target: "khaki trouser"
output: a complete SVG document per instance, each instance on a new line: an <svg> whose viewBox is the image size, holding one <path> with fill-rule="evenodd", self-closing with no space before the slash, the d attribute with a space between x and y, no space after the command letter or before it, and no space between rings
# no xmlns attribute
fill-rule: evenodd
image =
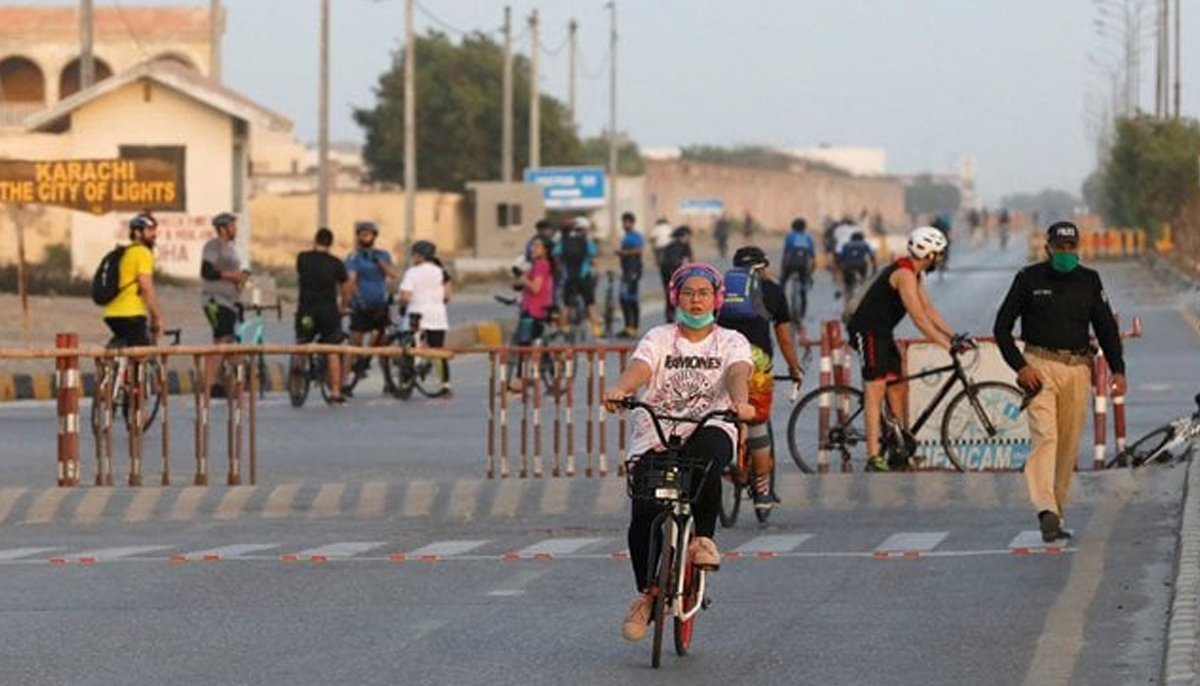
<svg viewBox="0 0 1200 686"><path fill-rule="evenodd" d="M1033 448L1024 470L1031 500L1037 512L1050 511L1062 516L1062 510L1068 498L1073 473L1077 465L1079 441L1086 422L1088 402L1090 394L1091 370L1088 364L1068 364L1027 353L1027 362L1038 371L1042 381L1042 389L1031 401L1027 409Z"/></svg>

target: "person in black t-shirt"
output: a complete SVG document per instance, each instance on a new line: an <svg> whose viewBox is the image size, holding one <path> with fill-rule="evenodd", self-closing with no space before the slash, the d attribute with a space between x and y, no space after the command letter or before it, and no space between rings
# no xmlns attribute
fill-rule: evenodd
<svg viewBox="0 0 1200 686"><path fill-rule="evenodd" d="M756 273L766 316L733 316L734 308L723 308L718 314L717 325L740 332L750 342L754 367L750 381L749 398L756 411L755 421L748 423L746 428L747 446L757 479L753 491L756 511L769 510L775 501L769 485L774 461L772 453L769 426L774 380L772 373L774 350L772 339L773 332L794 384L802 383L803 373L797 358L790 317L783 287L767 277L765 270L770 264L763 250L755 246L745 246L737 250L732 258L735 269L749 269Z"/></svg>
<svg viewBox="0 0 1200 686"><path fill-rule="evenodd" d="M349 312L350 287L345 263L329 253L334 239L332 232L327 228L321 228L316 233L313 249L299 254L296 261L296 267L299 277L299 302L295 319L295 331L297 344L313 342L336 344L344 339L341 323L342 316ZM341 355L329 353L327 367L331 392L330 403L344 402L341 392Z"/></svg>

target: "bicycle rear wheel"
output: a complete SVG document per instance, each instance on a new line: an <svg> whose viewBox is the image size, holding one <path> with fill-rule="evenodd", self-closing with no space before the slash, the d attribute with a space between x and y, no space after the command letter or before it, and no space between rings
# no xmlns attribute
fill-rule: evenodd
<svg viewBox="0 0 1200 686"><path fill-rule="evenodd" d="M803 473L812 473L829 469L831 459L840 457L842 462L851 460L853 449L861 442L865 442L865 429L862 392L855 388L844 386L825 386L810 392L796 404L789 419L787 432L789 448L793 460Z"/></svg>
<svg viewBox="0 0 1200 686"><path fill-rule="evenodd" d="M116 401L120 408L123 420L127 430L132 431L132 398L135 393L142 405L142 432L145 433L151 426L159 410L161 403L162 381L160 377L161 365L157 359L149 359L142 362L141 378L137 380L138 387L134 390L131 383L119 397ZM133 361L129 361L130 372L132 376Z"/></svg>
<svg viewBox="0 0 1200 686"><path fill-rule="evenodd" d="M661 665L662 644L666 619L667 608L666 599L673 587L674 547L664 543L659 558L659 565L652 609L652 619L654 626L651 661L652 667L657 668Z"/></svg>
<svg viewBox="0 0 1200 686"><path fill-rule="evenodd" d="M445 361L440 359L417 356L413 361L415 382L416 387L425 397L436 398L445 394L447 389L441 366Z"/></svg>
<svg viewBox="0 0 1200 686"><path fill-rule="evenodd" d="M737 473L737 468L733 465L728 465L723 475L722 495L720 502L719 519L722 528L733 528L736 524L740 509L743 487L739 482L739 477Z"/></svg>
<svg viewBox="0 0 1200 686"><path fill-rule="evenodd" d="M1168 442L1174 438L1174 427L1168 425L1160 427L1141 437L1112 458L1105 464L1106 468L1123 467L1140 467L1145 465L1150 458L1156 457Z"/></svg>
<svg viewBox="0 0 1200 686"><path fill-rule="evenodd" d="M309 368L309 356L305 354L292 354L289 360L289 369L287 383L287 388L291 407L298 408L302 407L308 395L310 383Z"/></svg>
<svg viewBox="0 0 1200 686"><path fill-rule="evenodd" d="M1024 393L1017 387L1003 382L985 381L969 385L952 398L948 404L943 418L941 434L942 446L950 463L959 471L965 471L968 466L970 453L982 446L1027 446L1030 440L1027 420L1023 417ZM989 462L981 460L981 465Z"/></svg>
<svg viewBox="0 0 1200 686"><path fill-rule="evenodd" d="M569 381L566 377L566 364L563 359L551 352L542 352L538 361L538 374L546 393L555 398L565 392L566 385Z"/></svg>

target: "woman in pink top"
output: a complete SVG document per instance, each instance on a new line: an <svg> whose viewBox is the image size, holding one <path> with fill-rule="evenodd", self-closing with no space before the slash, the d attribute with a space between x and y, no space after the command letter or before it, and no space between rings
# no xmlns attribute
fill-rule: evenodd
<svg viewBox="0 0 1200 686"><path fill-rule="evenodd" d="M609 410L617 409L616 402L641 391L640 400L671 416L699 417L711 411L734 409L743 420L752 419L756 410L749 403L749 379L753 368L750 344L741 333L716 326L714 317L723 297L723 278L719 271L704 263L691 263L676 269L669 282L669 302L677 307L676 322L652 328L639 341L628 367L604 399ZM694 425L681 423L669 429L684 439L683 455L715 462L703 483L693 486L699 489L693 508L697 535L690 550L695 565L716 570L721 558L712 538L720 506L722 468L734 455L737 428L727 422L712 422L697 430ZM653 502L634 500L628 534L630 556L639 593L623 623L623 636L632 642L644 637L651 612L648 571L657 565L649 556L653 522L658 510ZM649 417L640 412L632 414L630 454L637 456L663 449Z"/></svg>
<svg viewBox="0 0 1200 686"><path fill-rule="evenodd" d="M522 295L520 305L520 316L513 340L513 345L519 347L528 346L543 335L545 324L550 318L555 286L551 264L549 258L552 244L549 239L539 236L532 241L531 267L521 278ZM508 388L513 392L521 392L524 377L519 364L515 369L510 366Z"/></svg>

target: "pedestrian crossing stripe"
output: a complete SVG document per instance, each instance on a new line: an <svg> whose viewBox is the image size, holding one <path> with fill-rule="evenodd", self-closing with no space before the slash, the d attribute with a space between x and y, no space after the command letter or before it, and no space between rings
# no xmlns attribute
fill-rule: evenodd
<svg viewBox="0 0 1200 686"><path fill-rule="evenodd" d="M104 562L129 562L168 561L173 563L263 560L280 560L289 562L380 561L400 562L425 561L551 560L556 559L591 560L629 560L629 551L622 546L616 549L619 537L552 537L503 552L485 552L499 547L504 541L483 539L435 541L407 551L388 550L387 541L344 541L327 543L293 552L298 546L265 542L235 543L193 550L181 550L183 546L167 544L100 548L58 554L48 559L54 565L78 564L92 565ZM728 559L817 558L854 557L882 559L1054 553L1073 551L1067 545L1043 543L1039 530L1017 532L1004 547L942 550L950 531L894 532L873 547L856 550L822 550L821 543L838 537L823 537L818 534L770 534L751 537L726 551L723 556ZM47 554L64 549L59 546L24 546L0 550L0 565L45 562Z"/></svg>

